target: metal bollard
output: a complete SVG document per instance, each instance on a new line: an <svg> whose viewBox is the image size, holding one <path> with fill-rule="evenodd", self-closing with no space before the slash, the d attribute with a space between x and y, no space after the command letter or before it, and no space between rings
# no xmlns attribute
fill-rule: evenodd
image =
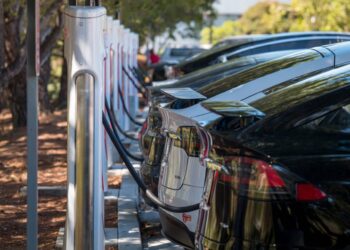
<svg viewBox="0 0 350 250"><path fill-rule="evenodd" d="M132 115L135 119L136 115L136 97L137 91L136 89L131 82L131 81L128 77L129 81L128 83L129 91L129 104L131 116ZM128 71L128 75L131 76L132 76L132 72L130 70L131 66L132 68L133 52L133 32L129 32L128 37L128 45L129 43L127 57L128 57L126 69ZM136 127L133 123L132 125L132 129L135 130Z"/></svg>
<svg viewBox="0 0 350 250"><path fill-rule="evenodd" d="M111 48L110 52L111 58L111 76L110 95L111 99L110 101L112 110L111 111L117 119L118 115L118 67L117 69L118 61L118 36L119 20L113 20L111 26L112 24L111 39ZM112 152L111 159L112 163L119 162L120 162L120 158L119 153L115 149L113 145L111 145L113 149L113 154Z"/></svg>
<svg viewBox="0 0 350 250"><path fill-rule="evenodd" d="M120 46L119 42L120 38L119 36L120 22L119 20L114 20L113 23L113 37L112 35L113 43L113 69L114 67L113 74L113 79L112 92L112 97L113 111L116 118L120 121L121 114L122 110L119 98L118 91L118 85L120 81L120 60L119 62L120 54Z"/></svg>
<svg viewBox="0 0 350 250"><path fill-rule="evenodd" d="M114 69L112 67L113 54L112 45L113 44L112 33L113 17L107 16L105 24L104 36L105 48L105 52L106 58L105 56L104 83L104 98L106 98L109 108L111 101L111 87L113 83L113 73ZM114 157L117 153L108 135L104 132L103 142L104 146L103 163L103 175L104 191L107 191L108 187L108 182L107 169L113 165L114 161Z"/></svg>
<svg viewBox="0 0 350 250"><path fill-rule="evenodd" d="M120 45L120 50L119 59L120 61L119 66L120 78L119 85L122 91L123 91L124 97L125 99L125 91L126 81L126 77L122 70L122 68L125 62L125 47L124 49L125 41L125 29L123 25L121 25L119 30L119 34L120 40L119 39ZM120 118L122 128L126 131L129 130L129 121L123 108L120 109L122 109L121 116L121 120ZM120 107L122 107L121 100L120 101Z"/></svg>
<svg viewBox="0 0 350 250"><path fill-rule="evenodd" d="M126 41L127 33L127 29L123 28L121 34L122 34L121 39L121 49L122 53L121 55L122 63L122 67L126 68L125 67L127 59L127 55L126 57L127 52L126 48L127 44L127 39ZM127 106L128 106L128 88L127 90L128 83L128 79L124 72L122 71L121 70L122 80L122 88L123 96ZM130 122L125 112L126 111L123 111L124 125L124 130L128 131L129 129L130 131Z"/></svg>
<svg viewBox="0 0 350 250"><path fill-rule="evenodd" d="M138 66L137 60L138 48L138 37L136 33L133 33L132 40L133 47L132 54L131 66L130 67L131 69L139 67ZM140 114L139 113L139 100L138 91L139 90L135 89L135 107L136 115ZM138 82L139 81L135 78L133 73L131 71L131 74L136 82Z"/></svg>
<svg viewBox="0 0 350 250"><path fill-rule="evenodd" d="M68 67L68 150L67 211L64 244L66 250L104 249L104 233L103 229L104 217L104 201L102 179L102 131L103 77L103 60L104 56L103 43L103 27L106 14L106 10L102 7L76 7L67 7L64 13L65 57Z"/></svg>

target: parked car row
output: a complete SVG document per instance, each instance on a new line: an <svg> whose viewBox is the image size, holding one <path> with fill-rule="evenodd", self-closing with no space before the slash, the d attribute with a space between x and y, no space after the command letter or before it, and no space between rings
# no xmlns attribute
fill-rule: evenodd
<svg viewBox="0 0 350 250"><path fill-rule="evenodd" d="M159 208L163 235L187 249L350 249L350 34L330 32L310 32L258 36L233 38L176 65L177 69L183 73L171 82L157 84L149 88L150 110L140 136L140 146L145 159L141 167L141 177L148 187L167 205L178 207L190 206L199 203L199 210L183 213L175 213Z"/></svg>

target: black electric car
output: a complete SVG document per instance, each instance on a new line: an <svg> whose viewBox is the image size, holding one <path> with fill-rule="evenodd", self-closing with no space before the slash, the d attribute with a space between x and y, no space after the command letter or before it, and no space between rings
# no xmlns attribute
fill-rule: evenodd
<svg viewBox="0 0 350 250"><path fill-rule="evenodd" d="M284 78L280 77L279 81L282 83L289 80L300 77L305 77L311 74L315 74L321 71L328 70L339 65L335 60L335 55L340 59L342 54L350 45L345 43L331 46L331 51L323 47L318 48L319 51L315 50L308 50L301 53L290 55L277 59L257 65L247 70L238 73L218 81L213 82L197 90L198 92L203 94L208 98L250 81L265 79L269 82L269 77L272 77L274 72L284 70ZM165 138L161 132L162 120L159 112L158 105L152 105L141 136L140 145L141 150L145 159L140 170L141 176L146 184L152 189L154 193L157 193L160 166L164 148ZM183 100L180 99L173 101L172 105L188 105L189 100ZM295 72L294 67L299 64L299 72ZM318 66L314 68L312 61Z"/></svg>
<svg viewBox="0 0 350 250"><path fill-rule="evenodd" d="M201 105L204 98L211 102L236 101L251 102L264 96L277 91L302 80L318 74L350 63L349 43L336 44L296 53L296 57L288 61L282 61L283 58L270 61L257 71L249 72L251 69L236 75L236 84L232 85L229 90L222 92L221 87L216 85L211 91L215 96L209 97L205 91L200 93L190 91L192 100L197 93L197 104L188 106L185 101L177 102L173 108L173 103L167 107L160 108L162 119L162 134L165 138L165 146L161 162L158 190L158 197L165 204L177 207L194 205L200 202L205 181L205 172L201 166L197 139L199 135L193 127L197 124L203 126L214 121L220 117L214 113L209 111ZM195 223L198 218L198 210L185 213L175 213L159 208L160 219L162 226L162 232L171 239L191 249L195 230ZM170 90L179 98L189 96L186 91ZM320 52L318 60L311 59L316 51ZM332 58L331 68L325 66L329 62L322 61ZM280 64L277 68L272 67L273 63ZM330 58L326 55L329 51L332 54ZM177 231L175 235L170 232ZM241 125L237 122L236 126Z"/></svg>
<svg viewBox="0 0 350 250"><path fill-rule="evenodd" d="M206 51L189 58L181 62L175 66L176 71L178 75L186 74L213 64L220 63L224 59L226 54L230 54L230 57L236 57L246 55L251 55L261 53L265 53L270 51L283 50L290 50L293 46L295 50L297 45L302 46L301 43L296 43L292 39L300 38L315 37L322 36L322 37L326 36L332 37L333 40L336 35L339 39L338 43L339 42L344 41L343 38L347 40L350 34L348 33L326 32L297 32L293 33L283 33L260 37L256 37L251 41L243 40L239 42L217 47ZM287 45L279 48L277 47L280 45L274 44L274 41L282 40L283 39L291 39L289 44L285 44ZM303 48L308 48L322 45L328 43L322 42L324 43L315 44L311 46L305 47L305 44ZM254 50L247 49L252 46L256 46Z"/></svg>
<svg viewBox="0 0 350 250"><path fill-rule="evenodd" d="M350 66L348 65L312 77L256 99L247 100L243 102L232 101L222 102L202 102L205 108L221 116L204 130L200 128L201 137L202 161L207 168L205 187L197 225L196 248L209 250L226 249L350 249Z"/></svg>
<svg viewBox="0 0 350 250"><path fill-rule="evenodd" d="M162 149L164 146L164 137L160 134L161 118L158 107L168 103L173 99L165 94L161 91L164 87L168 88L189 87L193 89L198 89L210 83L225 77L230 76L240 71L247 69L256 65L296 51L297 50L292 51L280 51L260 54L260 55L247 56L229 61L225 63L215 65L188 74L179 78L179 80L175 83L164 86L154 87L149 87L148 89L151 102L148 117L141 132L140 148L145 159L140 170L141 174L145 183L150 187L152 187L153 193L157 194L157 188L159 172L159 166Z"/></svg>

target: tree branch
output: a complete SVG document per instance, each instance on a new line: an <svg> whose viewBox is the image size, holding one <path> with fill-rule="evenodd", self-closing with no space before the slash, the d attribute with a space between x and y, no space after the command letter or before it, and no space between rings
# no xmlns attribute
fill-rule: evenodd
<svg viewBox="0 0 350 250"><path fill-rule="evenodd" d="M26 63L27 56L25 52L25 44L22 45L24 46L20 48L20 52L13 63L12 63L6 68L0 71L0 90L1 90L7 87L9 83L9 81L19 74L23 69ZM56 42L59 38L63 27L63 23L62 19L63 17L61 12L59 12L59 20L58 24L50 33L45 40L41 45L41 65L43 65L48 59L50 55L51 49L55 46Z"/></svg>
<svg viewBox="0 0 350 250"><path fill-rule="evenodd" d="M63 14L60 10L59 12L58 19L58 25L53 29L52 30L49 35L48 34L45 40L41 45L41 53L40 51L41 57L41 65L43 65L49 57L51 53L52 48L55 46L57 41L60 37L63 27Z"/></svg>
<svg viewBox="0 0 350 250"><path fill-rule="evenodd" d="M0 76L1 81L0 84L0 92L8 86L10 80L12 79L20 73L23 69L25 65L27 57L26 53L24 52L24 48L22 48L20 54L12 64L8 67L2 70L1 69Z"/></svg>
<svg viewBox="0 0 350 250"><path fill-rule="evenodd" d="M40 21L42 27L43 27L47 26L50 21L50 20L54 14L58 10L60 11L61 6L63 5L63 1L61 0L59 1L55 1L50 5L45 13L42 17Z"/></svg>

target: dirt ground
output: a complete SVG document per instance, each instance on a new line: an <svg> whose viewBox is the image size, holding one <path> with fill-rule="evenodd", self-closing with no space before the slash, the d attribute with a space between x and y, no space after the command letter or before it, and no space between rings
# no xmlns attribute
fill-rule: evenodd
<svg viewBox="0 0 350 250"><path fill-rule="evenodd" d="M20 190L26 183L27 178L26 173L26 129L19 129L13 132L10 123L11 116L8 110L5 110L0 113L0 241L1 249L25 249L26 245L26 197ZM46 185L50 186L57 185L66 186L66 144L67 138L66 134L67 126L65 109L60 111L56 111L51 115L41 115L39 122L40 123L39 134L39 168L38 179L39 185ZM55 243L59 228L64 226L66 207L66 198L54 196L53 197L47 196L43 197L39 196L39 245L40 249L54 249ZM106 207L106 226L116 226L117 220L115 207L115 203L114 206ZM120 184L120 176L113 179L109 180L109 184L117 188Z"/></svg>

